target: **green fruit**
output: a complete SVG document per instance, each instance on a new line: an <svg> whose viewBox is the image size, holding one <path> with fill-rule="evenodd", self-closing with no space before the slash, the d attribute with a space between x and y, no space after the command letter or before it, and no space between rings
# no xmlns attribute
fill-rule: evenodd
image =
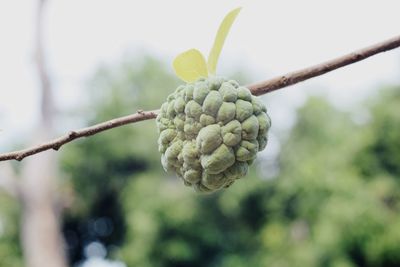
<svg viewBox="0 0 400 267"><path fill-rule="evenodd" d="M257 153L265 148L267 141L267 134L271 125L271 121L262 102L247 89L233 80L229 80L219 77L211 77L207 79L203 78L196 81L177 88L175 92L170 95L162 106L156 120L159 133L158 143L163 167L166 171L173 171L183 180L185 185L194 187L197 191L210 192L229 186L236 180L246 175L250 164L254 161Z"/></svg>

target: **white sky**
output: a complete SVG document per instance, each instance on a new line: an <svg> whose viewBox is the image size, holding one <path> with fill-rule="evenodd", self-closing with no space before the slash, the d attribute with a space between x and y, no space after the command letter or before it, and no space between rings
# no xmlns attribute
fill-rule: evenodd
<svg viewBox="0 0 400 267"><path fill-rule="evenodd" d="M305 1L227 0L170 0L166 1L106 0L49 0L45 41L48 53L49 64L56 91L58 105L63 111L81 102L85 82L91 77L99 64L117 62L128 52L133 52L143 48L171 62L178 53L193 47L198 48L207 56L219 23L227 12L238 6L244 7L232 29L221 56L219 66L220 74L236 65L245 66L254 76L254 82L262 80L335 57L351 51L400 34L400 0L372 1L338 0L332 1L310 0ZM0 125L1 131L0 152L9 149L9 144L18 143L18 139L28 135L29 129L34 125L38 109L39 94L33 63L32 51L34 19L36 0L0 0ZM307 92L316 91L326 95L339 107L346 109L368 96L378 85L400 82L400 49L373 57L365 61L264 97L269 103L269 109L275 127L285 128L293 122L293 109L304 101ZM59 130L65 130L63 123L59 122Z"/></svg>

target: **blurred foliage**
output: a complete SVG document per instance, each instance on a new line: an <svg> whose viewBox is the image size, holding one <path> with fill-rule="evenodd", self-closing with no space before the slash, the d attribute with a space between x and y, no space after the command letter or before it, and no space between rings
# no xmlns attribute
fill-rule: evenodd
<svg viewBox="0 0 400 267"><path fill-rule="evenodd" d="M337 111L322 98L311 98L298 112L298 119L288 138L284 140L279 158L280 171L277 177L265 180L253 167L249 175L227 190L209 195L199 194L184 186L176 177L166 174L161 170L156 145L156 129L152 120L116 129L70 145L63 152L63 168L75 193L73 204L65 215L64 232L68 240L72 262L83 260L83 247L93 241L99 241L108 248L109 256L126 262L128 266L164 266L168 267L199 266L239 267L243 266L308 267L400 266L400 182L400 100L399 87L383 91L381 97L374 100L371 106L371 120L362 125L355 123L350 114ZM91 123L134 112L138 109L153 109L161 104L167 95L179 84L159 60L146 56L125 61L121 66L100 69L91 85L92 114L87 123Z"/></svg>
<svg viewBox="0 0 400 267"><path fill-rule="evenodd" d="M71 262L80 262L84 257L83 252L86 245L94 241L100 241L110 249L122 243L125 233L125 216L122 210L119 195L131 177L136 174L147 170L160 168L158 162L157 143L149 141L157 139L157 131L153 121L146 121L135 125L122 127L89 138L82 142L78 142L66 148L63 154L61 163L68 179L64 182L70 189L72 201L72 206L65 214L63 229L68 245L68 250ZM88 124L93 124L98 122L133 113L140 109L155 109L177 85L177 79L171 75L160 61L144 55L110 68L103 67L98 71L90 85L90 108ZM155 95L154 88L165 88Z"/></svg>
<svg viewBox="0 0 400 267"><path fill-rule="evenodd" d="M400 109L399 105L400 101L400 89L395 87L393 88L388 88L376 99L372 100L372 123L365 128L367 140L365 142L365 146L357 159L357 163L361 166L362 175L369 177L373 177L381 173L386 173L400 178L400 122Z"/></svg>
<svg viewBox="0 0 400 267"><path fill-rule="evenodd" d="M15 222L17 222L19 218L19 208L16 201L12 197L1 191L0 192L0 257L0 266L4 266L17 267L22 266L22 253L21 248L19 244L19 224Z"/></svg>
<svg viewBox="0 0 400 267"><path fill-rule="evenodd" d="M225 191L207 196L195 194L173 184L165 184L154 174L148 173L137 176L123 192L129 234L120 255L129 265L137 266L325 266L400 266L400 218L399 214L400 192L396 175L389 176L389 170L381 166L375 170L376 176L366 179L360 174L365 167L358 158L372 152L368 148L382 141L379 131L374 130L374 138L367 132L380 120L391 119L389 125L400 123L394 116L375 116L369 125L357 126L351 119L350 115L336 111L322 99L311 98L298 113L298 121L289 138L285 141L280 157L281 172L274 180L263 180L253 174ZM388 104L387 99L373 107L372 111L385 109ZM400 98L390 98L394 105L400 103ZM396 146L400 139L391 139L395 143L386 147ZM376 158L380 155L372 155L368 158Z"/></svg>
<svg viewBox="0 0 400 267"><path fill-rule="evenodd" d="M85 259L84 248L91 242L98 241L106 247L109 257L123 260L128 266L155 267L209 266L214 267L270 266L275 267L356 267L389 267L400 266L400 87L386 89L369 102L370 119L362 124L352 120L352 114L335 110L324 99L311 97L297 113L298 120L286 139L282 141L282 149L278 159L280 172L275 178L267 179L253 167L249 175L226 190L207 195L199 194L186 187L174 176L164 173L160 166L155 121L148 121L122 127L67 145L62 152L62 168L64 172L64 188L71 200L64 216L63 231L67 241L71 264ZM179 82L162 62L149 56L144 56L128 59L121 64L101 68L89 85L90 109L82 114L88 124L132 113L139 109L155 109L164 101L165 97L175 89ZM18 243L18 207L12 199L0 193L0 266L21 266L21 253ZM233 76L246 84L245 75L238 73Z"/></svg>
<svg viewBox="0 0 400 267"><path fill-rule="evenodd" d="M157 130L153 121L145 121L132 126L128 125L90 137L82 142L78 142L66 148L66 153L63 153L62 166L76 189L77 197L82 198L78 203L82 212L86 214L100 192L121 190L129 176L136 172L155 167L159 167L157 144L151 141L157 139ZM103 67L95 75L93 81L89 84L90 92L90 111L84 110L83 117L89 112L88 125L93 124L106 120L133 113L139 110L155 109L163 102L167 95L174 90L178 83L177 79L167 72L166 67L160 61L148 56L142 56L109 68ZM154 93L156 87L164 89Z"/></svg>
<svg viewBox="0 0 400 267"><path fill-rule="evenodd" d="M162 182L166 175L161 167L157 141L157 131L154 121L146 121L130 126L121 127L89 138L66 147L62 155L61 165L67 179L64 179L66 191L70 196L72 205L64 214L63 231L68 244L68 252L71 263L81 262L85 257L84 248L91 242L98 241L105 245L108 251L112 252L125 241L126 231L132 226L127 223L128 214L123 210L124 204L121 200L120 195L125 192L125 188L130 187L131 180L140 174L150 172ZM89 85L90 110L84 110L82 116L88 117L87 123L90 124L135 112L140 109L146 110L159 108L169 94L173 92L180 82L162 62L150 56L142 55L125 61L117 66L101 67ZM244 75L239 71L235 73L240 80L245 80ZM174 177L169 177L173 182L178 180ZM176 186L181 187L180 182Z"/></svg>
<svg viewBox="0 0 400 267"><path fill-rule="evenodd" d="M351 115L336 111L324 99L312 98L299 110L297 123L283 146L279 159L280 174L272 180L267 180L253 170L248 176L227 190L212 195L200 195L182 185L178 179L163 173L159 166L159 156L156 149L156 132L153 122L146 122L107 132L71 146L64 155L64 166L80 199L72 210L81 210L80 215L72 216L76 221L108 217L114 227L109 240L95 235L88 239L100 241L107 246L113 245L112 256L126 262L128 266L238 266L325 266L340 267L363 266L400 266L400 194L398 178L400 170L400 97L397 88L385 90L380 99L375 100L371 108L371 121L361 126L351 121ZM178 84L156 59L144 57L135 64L126 62L120 67L100 70L93 83L95 114L91 122L109 118L131 112L138 108L155 108ZM111 191L114 200L107 200Z"/></svg>

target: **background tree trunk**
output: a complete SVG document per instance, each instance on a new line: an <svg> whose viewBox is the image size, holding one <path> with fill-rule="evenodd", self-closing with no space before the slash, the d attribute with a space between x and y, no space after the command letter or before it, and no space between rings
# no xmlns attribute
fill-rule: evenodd
<svg viewBox="0 0 400 267"><path fill-rule="evenodd" d="M24 163L21 173L21 177L20 196L22 209L21 238L23 251L27 267L67 267L63 238L60 229L59 218L56 205L57 201L57 159L55 153L49 152L29 159ZM54 118L54 100L52 94L51 82L46 69L44 48L43 47L43 23L46 0L38 0L38 4L36 26L36 42L35 54L36 64L41 91L41 118L32 142L36 143L41 140L45 140L54 136L53 122Z"/></svg>
<svg viewBox="0 0 400 267"><path fill-rule="evenodd" d="M55 194L57 190L55 183L56 171L56 159L54 153L43 153L42 155L33 158L26 161L21 178L21 182L22 226L21 233L23 250L27 267L67 267L64 252L63 239L60 230L58 214L56 204L57 203ZM41 140L46 137L46 132L41 135L39 134Z"/></svg>

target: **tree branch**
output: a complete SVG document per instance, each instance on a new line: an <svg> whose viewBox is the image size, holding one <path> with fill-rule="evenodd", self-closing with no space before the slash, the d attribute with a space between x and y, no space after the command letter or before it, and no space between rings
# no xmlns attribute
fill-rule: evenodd
<svg viewBox="0 0 400 267"><path fill-rule="evenodd" d="M254 95L261 95L269 93L276 90L281 89L320 75L365 59L374 55L400 47L400 36L395 37L387 40L334 59L309 67L280 76L258 83L247 86ZM0 154L0 161L12 160L13 159L20 161L26 157L32 155L51 149L57 150L63 145L79 138L93 135L106 130L137 122L156 118L158 110L151 111L139 111L134 114L114 119L85 128L72 131L58 138L30 148L12 152Z"/></svg>
<svg viewBox="0 0 400 267"><path fill-rule="evenodd" d="M114 119L104 122L88 127L72 131L60 137L39 145L29 148L17 151L6 153L0 155L0 161L4 161L14 159L20 161L26 157L32 155L51 149L58 150L61 146L74 140L83 137L87 137L109 129L114 128L128 124L151 119L155 118L157 115L157 110L153 111L138 111L137 113L130 115Z"/></svg>
<svg viewBox="0 0 400 267"><path fill-rule="evenodd" d="M248 86L254 95L262 95L306 80L326 73L365 59L374 55L400 47L400 36L395 37L373 45L364 48L345 55L322 63L299 70L258 83Z"/></svg>

